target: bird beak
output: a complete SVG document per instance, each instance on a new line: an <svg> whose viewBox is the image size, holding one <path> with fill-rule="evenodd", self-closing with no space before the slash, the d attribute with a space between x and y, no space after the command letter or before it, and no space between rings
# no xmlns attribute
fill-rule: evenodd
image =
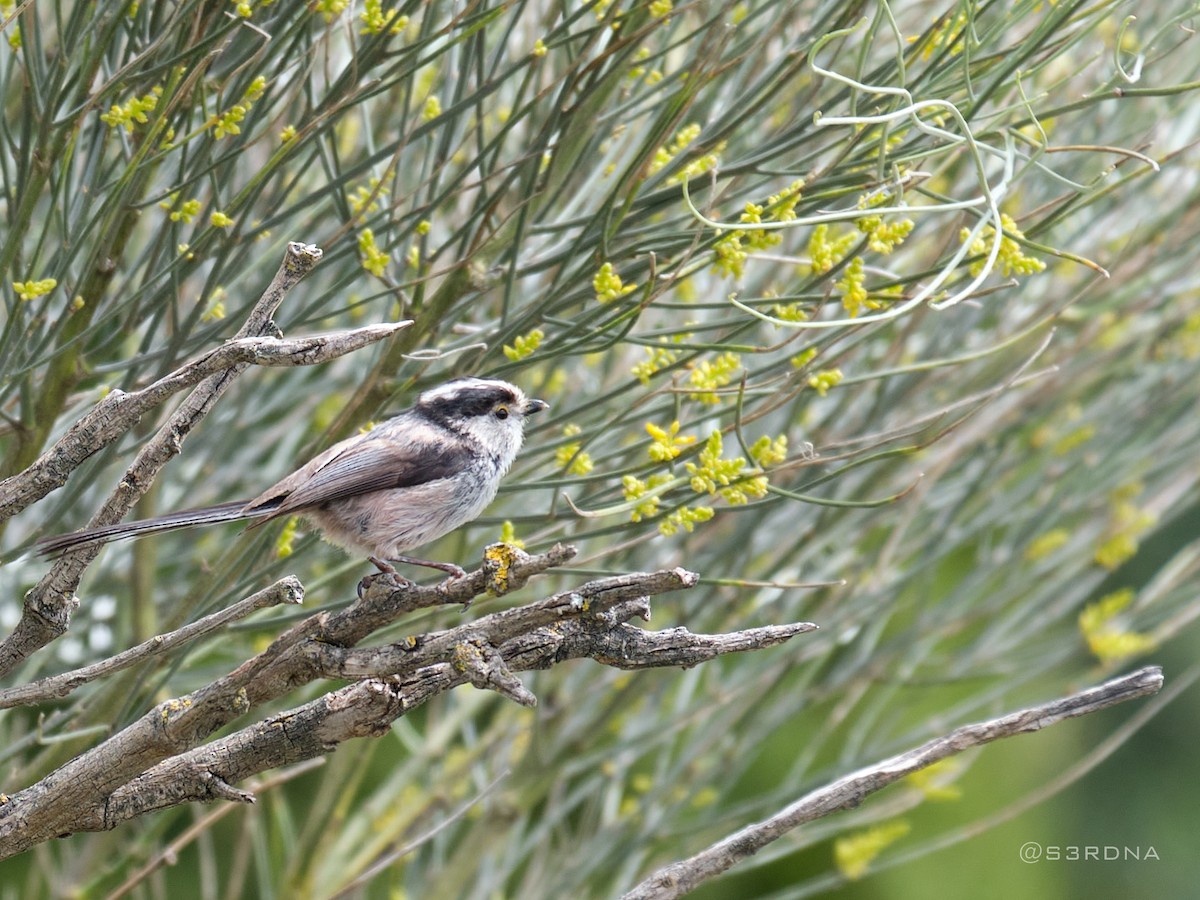
<svg viewBox="0 0 1200 900"><path fill-rule="evenodd" d="M529 399L525 405L523 412L526 416L548 409L550 407L546 402L539 399Z"/></svg>

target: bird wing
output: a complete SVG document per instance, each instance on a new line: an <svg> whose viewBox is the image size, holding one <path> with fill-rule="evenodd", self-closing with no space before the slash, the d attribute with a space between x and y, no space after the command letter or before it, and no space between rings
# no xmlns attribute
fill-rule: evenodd
<svg viewBox="0 0 1200 900"><path fill-rule="evenodd" d="M374 432L352 438L335 445L246 505L248 513L265 507L270 509L269 519L324 505L337 500L382 490L414 486L458 474L470 461L470 452L461 440L444 432L436 432L427 426L415 425L404 429L402 438L392 437L390 431Z"/></svg>

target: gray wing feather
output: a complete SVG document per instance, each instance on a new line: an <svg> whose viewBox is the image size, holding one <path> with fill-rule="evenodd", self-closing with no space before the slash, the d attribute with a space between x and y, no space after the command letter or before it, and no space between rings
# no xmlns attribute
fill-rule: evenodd
<svg viewBox="0 0 1200 900"><path fill-rule="evenodd" d="M336 445L247 505L247 512L270 506L270 518L321 506L330 502L377 491L413 486L457 474L469 463L470 453L462 441L451 435L433 434L431 429L405 429L404 440L392 439L385 430L381 435L374 432L348 440Z"/></svg>

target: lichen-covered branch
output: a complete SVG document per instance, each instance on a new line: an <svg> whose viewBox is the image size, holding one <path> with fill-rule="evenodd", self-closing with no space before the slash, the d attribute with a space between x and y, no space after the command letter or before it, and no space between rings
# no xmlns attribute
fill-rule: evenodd
<svg viewBox="0 0 1200 900"><path fill-rule="evenodd" d="M386 734L394 720L439 694L465 683L492 690L523 705L532 705L535 699L514 675L519 671L548 668L569 659L586 658L631 669L671 665L691 665L725 653L763 649L815 628L810 624L763 627L725 635L691 635L682 628L650 633L628 624L626 620L649 615L648 597L625 598L639 583L656 592L690 586L696 580L693 574L674 570L593 581L574 592L566 592L520 609L540 611L519 621L544 617L546 609L565 611L553 624L513 633L499 644L492 644L516 622L510 609L440 634L459 634L456 642L416 640L409 651L415 663L402 674L383 678L369 677L207 744L170 757L90 805L74 809L70 831L110 829L131 818L185 802L218 800L249 801L253 796L232 786L259 772L323 755L348 739ZM26 836L5 837L0 817L0 856L13 852L13 842L26 843ZM589 598L596 604L561 602L570 593Z"/></svg>
<svg viewBox="0 0 1200 900"><path fill-rule="evenodd" d="M0 847L0 856L21 850L30 838L35 842L70 830L77 811L102 803L117 788L166 759L196 747L219 728L256 707L318 677L301 648L310 641L352 644L411 610L442 603L465 604L491 588L499 594L498 575L508 586L524 582L530 575L564 563L574 555L573 548L556 547L538 556L488 549L489 563L464 578L429 587L376 578L355 604L335 614L321 613L307 618L281 635L265 650L224 677L188 695L163 702L117 734L74 759L28 789L0 799ZM220 787L210 782L209 791Z"/></svg>
<svg viewBox="0 0 1200 900"><path fill-rule="evenodd" d="M304 651L315 675L340 678L402 676L424 666L447 658L463 641L482 640L497 647L516 637L567 619L601 616L622 602L695 586L696 574L677 568L651 573L640 573L600 579L525 606L501 611L446 631L430 633L398 644L360 649L345 648L324 640L310 640Z"/></svg>
<svg viewBox="0 0 1200 900"><path fill-rule="evenodd" d="M387 578L375 578L353 605L337 613L319 613L304 619L278 637L269 647L218 680L185 696L164 701L112 737L70 761L34 785L7 798L0 806L0 859L53 835L71 831L78 812L104 804L116 789L165 760L197 747L217 730L260 705L320 677L307 648L314 644L350 646L410 611L440 604L466 604L490 589L499 594L497 576L502 574L507 585L523 583L530 575L567 562L575 553L573 548L557 546L546 553L531 557L512 547L500 552L489 546L484 556L491 561L466 577L427 587ZM205 781L205 791L214 792L221 788L217 782Z"/></svg>
<svg viewBox="0 0 1200 900"><path fill-rule="evenodd" d="M1005 737L1037 731L1062 720L1088 714L1160 691L1163 683L1162 668L1153 665L1112 680L1091 689L979 723L965 725L913 749L860 770L808 794L770 818L743 828L691 857L662 868L625 894L621 900L665 900L682 896L806 822L858 805L869 795L914 772L966 750Z"/></svg>

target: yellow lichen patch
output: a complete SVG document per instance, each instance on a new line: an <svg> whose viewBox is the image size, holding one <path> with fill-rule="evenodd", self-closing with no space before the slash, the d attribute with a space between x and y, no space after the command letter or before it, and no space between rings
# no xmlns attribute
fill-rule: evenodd
<svg viewBox="0 0 1200 900"><path fill-rule="evenodd" d="M192 704L191 698L172 699L164 702L161 707L161 720L164 727L176 715L182 713L191 708Z"/></svg>
<svg viewBox="0 0 1200 900"><path fill-rule="evenodd" d="M461 642L455 646L451 658L451 664L455 670L461 674L472 670L477 667L482 655L477 645L471 642Z"/></svg>
<svg viewBox="0 0 1200 900"><path fill-rule="evenodd" d="M484 552L484 559L489 572L489 584L487 589L488 593L494 596L500 596L513 589L511 574L512 566L521 560L525 555L522 550L510 544L504 543L496 543L488 546Z"/></svg>

